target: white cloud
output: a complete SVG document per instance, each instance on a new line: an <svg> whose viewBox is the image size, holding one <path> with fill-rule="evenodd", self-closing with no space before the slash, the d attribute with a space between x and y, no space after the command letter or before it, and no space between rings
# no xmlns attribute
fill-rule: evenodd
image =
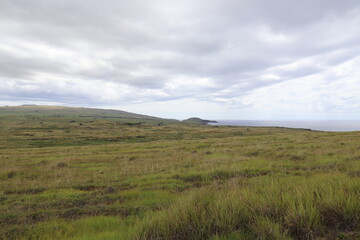
<svg viewBox="0 0 360 240"><path fill-rule="evenodd" d="M264 1L259 0L193 1L170 2L163 0L157 0L145 3L141 1L44 1L14 1L1 0L0 12L0 104L44 103L115 108L153 115L181 118L189 113L214 118L277 118L359 118L359 98L356 94L360 89L359 73L360 33L360 3L354 0L335 1L327 0L292 2L282 0Z"/></svg>

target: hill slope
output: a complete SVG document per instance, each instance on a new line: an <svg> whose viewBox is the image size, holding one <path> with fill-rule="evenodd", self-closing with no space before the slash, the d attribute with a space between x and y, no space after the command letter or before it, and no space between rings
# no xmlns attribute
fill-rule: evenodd
<svg viewBox="0 0 360 240"><path fill-rule="evenodd" d="M119 110L102 109L90 108L74 107L58 106L36 105L25 105L21 106L12 106L0 107L0 115L28 115L43 116L66 117L89 117L112 118L127 118L138 119L161 120L171 120L169 119L164 119L156 117L138 114L128 112ZM170 121L176 121L175 119Z"/></svg>
<svg viewBox="0 0 360 240"><path fill-rule="evenodd" d="M182 121L186 123L195 124L206 125L210 123L217 123L217 121L210 120L206 120L196 117L192 117L194 118L190 118Z"/></svg>

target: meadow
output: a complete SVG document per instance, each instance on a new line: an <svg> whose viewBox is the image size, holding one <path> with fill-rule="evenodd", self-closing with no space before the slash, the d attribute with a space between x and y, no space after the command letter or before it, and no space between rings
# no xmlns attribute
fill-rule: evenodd
<svg viewBox="0 0 360 240"><path fill-rule="evenodd" d="M200 239L223 240L252 239L360 239L360 132L321 132L299 129L228 126L208 126L168 120L91 116L35 114L31 113L24 114L10 113L0 114L0 239L60 239L83 240L93 239L160 240L170 239L179 240Z"/></svg>

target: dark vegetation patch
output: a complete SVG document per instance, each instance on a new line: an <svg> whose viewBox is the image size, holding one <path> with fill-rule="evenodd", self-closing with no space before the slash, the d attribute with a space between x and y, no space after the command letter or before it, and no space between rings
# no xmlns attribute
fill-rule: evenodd
<svg viewBox="0 0 360 240"><path fill-rule="evenodd" d="M345 158L345 161L356 161L360 160L360 156L352 156L354 157L349 157Z"/></svg>
<svg viewBox="0 0 360 240"><path fill-rule="evenodd" d="M103 186L87 185L83 185L81 186L74 186L73 188L78 190L85 191L93 191L97 190L102 189L105 187Z"/></svg>
<svg viewBox="0 0 360 240"><path fill-rule="evenodd" d="M68 167L68 164L64 163L65 162L61 162L57 164L57 167L62 168Z"/></svg>
<svg viewBox="0 0 360 240"><path fill-rule="evenodd" d="M257 177L266 175L270 172L265 170L251 169L246 169L242 171L227 171L217 170L210 174L209 175L211 179L216 180L223 180L237 177L246 178Z"/></svg>
<svg viewBox="0 0 360 240"><path fill-rule="evenodd" d="M45 188L36 188L32 189L25 189L13 190L5 191L4 194L32 194L38 194L43 192L47 189Z"/></svg>
<svg viewBox="0 0 360 240"><path fill-rule="evenodd" d="M289 159L293 161L302 161L306 159L306 156L305 155L293 154L294 155L290 155Z"/></svg>
<svg viewBox="0 0 360 240"><path fill-rule="evenodd" d="M249 178L263 176L267 175L270 172L265 170L249 169L244 169L246 170L238 171L234 171L218 170L208 173L197 173L181 175L177 175L173 176L174 179L178 179L189 183L205 183L210 181L211 182L215 180L219 181L220 180L225 180L233 178Z"/></svg>

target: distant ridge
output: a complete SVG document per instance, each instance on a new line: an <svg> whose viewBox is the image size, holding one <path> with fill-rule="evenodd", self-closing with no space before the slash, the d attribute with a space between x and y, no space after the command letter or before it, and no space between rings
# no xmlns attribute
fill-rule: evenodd
<svg viewBox="0 0 360 240"><path fill-rule="evenodd" d="M194 124L207 125L209 123L217 123L217 121L210 120L206 120L196 117L192 117L194 118L190 118L182 121L184 122Z"/></svg>
<svg viewBox="0 0 360 240"><path fill-rule="evenodd" d="M176 121L178 120L166 119L151 116L133 113L119 110L107 109L90 108L78 107L56 106L44 105L32 105L28 105L14 106L8 106L0 107L0 115L31 115L52 116L56 116L60 117L62 116L85 117L90 117L113 118L134 118L138 119L161 120L167 120Z"/></svg>

